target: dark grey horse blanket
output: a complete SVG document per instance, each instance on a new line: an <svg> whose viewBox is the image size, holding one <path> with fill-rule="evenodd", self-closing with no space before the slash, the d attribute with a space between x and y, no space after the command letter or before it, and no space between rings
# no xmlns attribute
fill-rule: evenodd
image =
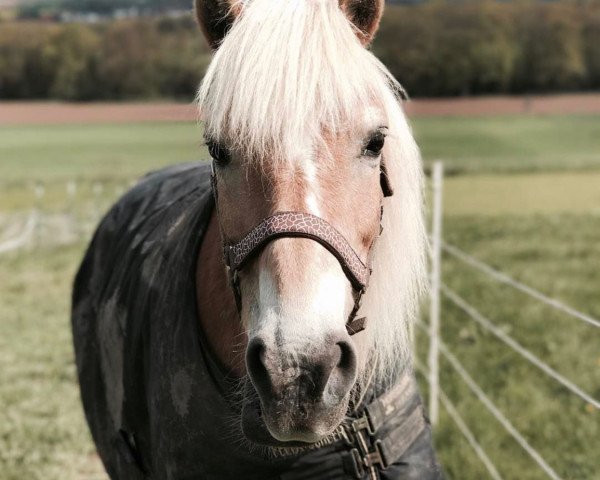
<svg viewBox="0 0 600 480"><path fill-rule="evenodd" d="M104 218L94 236L75 280L72 319L77 368L85 414L100 456L111 478L122 480L153 479L157 480L244 479L277 480L362 478L350 467L348 447L342 440L308 452L275 456L243 439L240 424L239 380L232 379L210 353L199 324L196 305L195 265L201 243L214 207L207 164L195 163L173 167L148 175L117 202ZM430 428L428 424L401 457L380 474L382 479L409 479L430 480L442 478L432 450ZM421 402L417 392L409 401L419 407Z"/></svg>

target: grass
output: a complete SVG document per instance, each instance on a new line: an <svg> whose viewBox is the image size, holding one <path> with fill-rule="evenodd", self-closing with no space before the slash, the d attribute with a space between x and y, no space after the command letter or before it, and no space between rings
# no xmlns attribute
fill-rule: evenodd
<svg viewBox="0 0 600 480"><path fill-rule="evenodd" d="M84 245L77 245L50 251L41 250L12 255L0 256L0 270L11 274L0 276L0 319L2 330L0 337L0 460L0 479L5 480L68 480L100 478L96 475L101 472L84 419L75 378L75 370L70 332L69 311L71 282Z"/></svg>
<svg viewBox="0 0 600 480"><path fill-rule="evenodd" d="M461 173L512 172L562 170L600 168L600 117L595 115L583 116L559 116L503 116L487 118L419 118L414 121L414 131L426 159L443 159L449 172Z"/></svg>
<svg viewBox="0 0 600 480"><path fill-rule="evenodd" d="M600 170L592 171L558 171L533 173L464 175L449 177L444 180L445 211L449 215L481 215L486 216L503 214L516 215L571 213L587 214L591 213L600 214Z"/></svg>
<svg viewBox="0 0 600 480"><path fill-rule="evenodd" d="M464 175L449 176L444 181L445 210L448 215L496 215L500 214L525 215L536 213L600 213L600 169L588 171L564 171ZM21 210L30 208L33 203L41 203L45 209L71 209L75 203L80 207L82 202L87 202L99 196L104 200L113 199L130 186L131 181L144 170L140 170L136 175L120 178L110 178L107 173L97 179L83 175L77 183L77 190L70 199L67 193L68 181L50 181L42 182L44 186L44 199L40 202L35 200L35 189L36 181L9 184L1 188L0 211ZM151 169L157 168L161 164L157 162Z"/></svg>
<svg viewBox="0 0 600 480"><path fill-rule="evenodd" d="M600 314L599 280L600 262L600 117L503 117L479 119L434 118L417 120L414 126L426 159L444 158L450 173L470 173L446 177L445 185L445 239L540 290L598 318ZM71 246L31 250L0 256L0 286L0 425L0 480L87 480L104 478L85 425L76 386L69 325L70 284L85 245L78 243ZM40 181L46 185L46 195L37 205L47 212L85 211L98 215L135 176L170 163L203 157L200 127L183 123L150 124L4 127L0 130L0 215L0 223L30 208L35 201L31 186ZM600 471L600 413L568 393L476 325L450 304L443 302L442 336L475 379L564 479L595 479ZM597 331L490 280L450 258L444 258L444 279L453 289L528 348L595 397L600 399L600 336ZM545 478L542 473L473 397L446 363L442 363L442 385L505 478L524 480ZM435 441L449 478L464 480L488 478L484 469L443 409ZM65 183L78 178L78 190L73 198L67 198ZM418 353L425 354L424 338L419 337ZM102 181L103 190L93 186Z"/></svg>
<svg viewBox="0 0 600 480"><path fill-rule="evenodd" d="M2 480L32 479L69 480L97 478L98 467L81 410L76 386L68 319L71 279L82 254L82 244L50 250L39 250L0 257L0 269L11 273L0 277L0 312L3 334L0 338L0 396L4 408L0 410L0 463ZM443 337L478 382L515 425L565 479L592 479L600 469L600 419L597 412L544 376L473 323L447 302L443 304ZM571 214L528 216L446 216L446 239L523 281L594 316L600 317L600 299L597 294L600 246L597 242L600 218ZM502 328L596 398L600 397L600 333L494 282L447 258L444 264L444 278L451 287ZM505 477L528 480L545 478L468 391L446 363L442 364L442 384ZM486 478L481 466L443 411L436 439L441 459L451 478L462 479ZM426 352L422 342L418 352Z"/></svg>
<svg viewBox="0 0 600 480"><path fill-rule="evenodd" d="M442 305L442 337L484 391L560 475L567 479L595 479L600 471L600 412L567 391L479 326L447 300ZM529 285L600 319L600 299L598 292L600 261L600 216L565 214L547 214L526 216L462 216L446 217L446 240ZM519 342L595 398L600 398L600 331L556 311L445 256L443 274L444 281L463 298ZM441 379L442 387L455 404L504 478L529 480L548 478L542 472L476 399L446 361L442 361ZM436 440L443 463L452 479L487 478L485 470L464 439L458 433L443 408ZM418 333L420 357L425 360L426 345L424 335Z"/></svg>
<svg viewBox="0 0 600 480"><path fill-rule="evenodd" d="M3 126L0 130L0 183L29 182L33 179L48 181L66 181L74 178L113 179L126 180L148 170L172 163L207 157L203 149L201 128L193 123L142 123L134 124L55 126ZM544 116L476 118L418 118L412 122L425 159L444 159L449 172L519 172L545 170L600 169L600 116Z"/></svg>
<svg viewBox="0 0 600 480"><path fill-rule="evenodd" d="M202 156L201 146L203 141L201 128L192 123L142 123L138 124L105 124L65 126L32 126L2 127L0 133L0 182L5 183L28 182L33 179L51 182L79 179L129 180L151 169L174 163L197 159Z"/></svg>

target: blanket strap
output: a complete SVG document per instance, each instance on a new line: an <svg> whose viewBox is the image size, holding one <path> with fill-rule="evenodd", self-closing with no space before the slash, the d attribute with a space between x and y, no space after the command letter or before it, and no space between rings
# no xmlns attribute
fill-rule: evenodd
<svg viewBox="0 0 600 480"><path fill-rule="evenodd" d="M410 401L417 396L415 382L411 375L406 374L393 388L369 404L359 418L342 423L341 434L350 450L350 469L356 479L363 479L366 473L370 480L379 480L379 471L385 469L400 458L420 435L426 427L425 415L421 404Z"/></svg>

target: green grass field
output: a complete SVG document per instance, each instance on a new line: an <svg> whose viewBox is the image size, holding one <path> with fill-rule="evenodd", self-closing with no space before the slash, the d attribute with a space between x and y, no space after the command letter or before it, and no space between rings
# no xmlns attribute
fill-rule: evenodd
<svg viewBox="0 0 600 480"><path fill-rule="evenodd" d="M70 284L84 245L80 244L69 247L0 256L0 318L2 335L0 335L0 458L0 480L44 479L68 480L104 478L98 465L79 401L79 393L76 387L69 318Z"/></svg>
<svg viewBox="0 0 600 480"><path fill-rule="evenodd" d="M416 137L423 150L424 158L429 160L438 158L445 160L448 171L457 173L474 172L517 172L600 168L600 116L500 116L489 118L419 118L413 123Z"/></svg>
<svg viewBox="0 0 600 480"><path fill-rule="evenodd" d="M597 318L600 313L600 117L584 117L502 117L486 119L419 119L414 126L426 159L444 158L451 175L445 181L445 239L530 285ZM85 245L79 242L69 246L35 249L0 255L0 413L0 480L104 480L89 437L78 398L69 327L70 284ZM184 160L203 158L200 128L189 124L138 124L1 128L0 133L0 214L28 209L34 200L30 185L42 180L49 188L43 207L49 212L67 209L65 182L75 178L82 181L77 202L90 198L93 183L102 179L107 186L101 194L106 205L133 178L150 169ZM563 478L590 480L600 479L600 412L574 397L477 326L450 304L443 302L442 337L492 399ZM446 257L444 261L444 281L505 331L595 397L600 399L600 332L539 304ZM442 386L506 479L541 479L546 477L473 397L446 363L442 363ZM464 480L488 478L484 469L443 409L435 440L449 478ZM426 354L423 335L418 335L418 353L422 359Z"/></svg>
<svg viewBox="0 0 600 480"><path fill-rule="evenodd" d="M561 476L568 479L600 479L600 412L573 395L486 331L446 299L442 305L442 337L465 367L492 400ZM600 318L599 274L600 268L600 216L577 214L466 216L446 217L446 241L456 245L489 264L505 271L515 278L596 318ZM443 281L500 328L595 398L600 398L600 330L554 310L470 268L446 255L444 259ZM512 439L474 396L446 361L442 359L441 380L443 389L455 404L501 473L507 479L542 479L547 477ZM457 479L488 478L484 469L443 409L436 437L445 468ZM418 349L422 362L426 362L426 337L418 331Z"/></svg>
<svg viewBox="0 0 600 480"><path fill-rule="evenodd" d="M108 180L129 179L149 170L172 163L198 159L203 153L200 147L203 142L200 126L186 123L147 123L137 124L46 126L2 127L0 131L0 178L3 183L22 182L38 179L49 181L61 181L73 179L103 179Z"/></svg>
<svg viewBox="0 0 600 480"><path fill-rule="evenodd" d="M1 127L0 135L0 183L29 181L33 178L51 181L62 181L74 178L128 179L149 169L175 162L204 158L206 154L201 147L203 140L200 126L189 123L145 123L126 125L98 125ZM449 173L478 172L518 172L575 169L600 169L600 116L583 116L496 117L490 118L418 118L413 121L415 135L427 160L444 159Z"/></svg>

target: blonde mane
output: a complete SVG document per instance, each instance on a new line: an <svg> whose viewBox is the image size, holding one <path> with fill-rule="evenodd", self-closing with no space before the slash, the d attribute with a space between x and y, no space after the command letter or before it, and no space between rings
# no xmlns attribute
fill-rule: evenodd
<svg viewBox="0 0 600 480"><path fill-rule="evenodd" d="M375 380L383 383L410 359L411 323L417 313L421 293L425 284L425 261L426 241L422 208L422 169L420 155L399 102L400 86L383 65L361 45L351 24L335 2L330 0L250 0L241 5L241 13L217 50L199 91L198 102L207 137L224 142L243 153L249 162L282 161L296 157L298 137L309 135L319 141L323 132L341 132L356 115L375 103L382 105L388 119L389 133L384 152L387 169L395 192L384 204L383 234L376 244L373 256L373 274L360 311L371 319L366 332L376 347Z"/></svg>

